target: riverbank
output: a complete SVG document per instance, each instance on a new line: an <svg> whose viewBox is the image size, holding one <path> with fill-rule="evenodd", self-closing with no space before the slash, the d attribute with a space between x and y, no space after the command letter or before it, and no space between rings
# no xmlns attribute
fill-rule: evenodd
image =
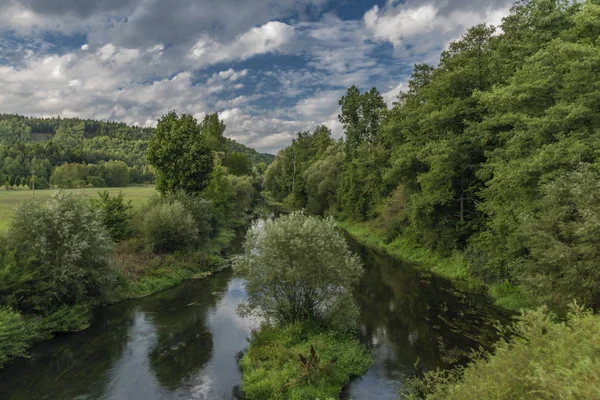
<svg viewBox="0 0 600 400"><path fill-rule="evenodd" d="M464 290L482 292L491 298L496 306L513 311L518 311L531 308L532 306L521 292L520 288L508 282L504 282L487 285L481 280L476 278L472 275L468 264L461 252L455 251L451 256L445 257L432 250L420 246L400 236L391 241L386 240L385 233L368 223L336 218L337 225L358 242L365 246L380 250L395 259L417 265L421 269L426 269L453 282L457 286ZM265 198L270 207L276 207L287 212L298 210L283 202L277 202L269 198Z"/></svg>
<svg viewBox="0 0 600 400"><path fill-rule="evenodd" d="M493 300L495 305L510 310L517 311L530 306L518 287L507 282L487 285L482 281L472 276L467 262L461 252L455 251L450 257L445 257L431 250L419 246L402 237L398 237L390 242L386 241L385 236L382 232L371 226L366 222L358 222L347 220L337 220L338 226L360 243L368 247L376 248L397 259L411 263L428 270L451 281L462 289L473 291L483 291Z"/></svg>
<svg viewBox="0 0 600 400"><path fill-rule="evenodd" d="M168 254L156 255L148 251L135 239L131 239L118 245L115 257L118 271L117 285L106 301L100 304L78 304L74 306L65 306L47 316L31 315L22 315L16 311L0 308L0 313L5 313L0 318L4 322L0 327L0 369L14 358L29 356L29 349L36 344L51 339L59 334L82 331L90 326L94 309L132 299L142 298L174 287L187 280L205 278L222 269L225 264L224 253L233 245L237 233L232 229L222 229L206 248Z"/></svg>

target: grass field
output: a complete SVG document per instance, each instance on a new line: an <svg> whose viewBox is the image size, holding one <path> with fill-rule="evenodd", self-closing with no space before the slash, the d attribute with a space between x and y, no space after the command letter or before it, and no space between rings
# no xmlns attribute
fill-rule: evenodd
<svg viewBox="0 0 600 400"><path fill-rule="evenodd" d="M76 196L81 197L96 197L98 192L106 190L112 195L116 195L120 192L124 192L126 200L131 200L134 207L143 203L157 193L153 186L146 186L142 187L136 186L135 187L113 188L95 188L67 189L63 191L72 193ZM8 228L13 217L13 211L15 206L21 202L32 199L32 192L28 189L12 189L10 190L0 189L0 231L4 231ZM56 192L55 190L36 190L34 198L38 201L44 201L50 198L52 194Z"/></svg>

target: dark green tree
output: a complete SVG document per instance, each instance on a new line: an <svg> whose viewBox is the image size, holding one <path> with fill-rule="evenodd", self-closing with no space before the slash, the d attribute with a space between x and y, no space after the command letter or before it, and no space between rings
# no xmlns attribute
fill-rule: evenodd
<svg viewBox="0 0 600 400"><path fill-rule="evenodd" d="M178 115L173 111L160 118L153 137L149 142L147 155L148 163L154 167L156 175L156 188L162 193L171 193L181 190L187 193L199 193L208 185L213 167L213 157L211 149L207 146L203 137L201 128L194 117L186 114Z"/></svg>

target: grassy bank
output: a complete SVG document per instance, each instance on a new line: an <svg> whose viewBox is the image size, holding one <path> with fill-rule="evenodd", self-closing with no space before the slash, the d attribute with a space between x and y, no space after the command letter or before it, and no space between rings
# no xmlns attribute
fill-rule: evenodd
<svg viewBox="0 0 600 400"><path fill-rule="evenodd" d="M253 334L249 349L239 363L243 373L243 390L248 399L337 399L342 389L352 377L362 375L372 364L371 353L352 336L302 325L298 323L277 327L266 326Z"/></svg>
<svg viewBox="0 0 600 400"><path fill-rule="evenodd" d="M397 259L417 265L452 281L460 287L466 290L474 290L485 291L494 301L496 305L508 309L517 311L522 308L527 308L529 305L519 289L507 282L490 285L486 286L482 281L473 277L470 272L468 264L465 259L463 254L457 251L447 258L433 251L419 246L402 237L398 237L391 242L387 242L383 233L372 227L366 222L346 221L338 221L338 226L360 243L366 246L379 249Z"/></svg>
<svg viewBox="0 0 600 400"><path fill-rule="evenodd" d="M126 200L131 200L133 206L137 207L143 204L147 200L152 197L157 193L154 186L130 186L132 187L110 188L92 188L70 189L62 189L66 192L78 197L91 198L96 197L98 192L104 191L108 191L111 196L116 196L119 192L123 192ZM0 232L7 230L13 218L14 208L20 203L32 198L32 191L26 188L12 189L7 189L0 188ZM57 190L47 189L49 190L35 190L35 199L38 201L47 201Z"/></svg>
<svg viewBox="0 0 600 400"><path fill-rule="evenodd" d="M112 303L128 299L145 297L154 293L174 287L185 280L202 278L206 277L223 268L225 261L223 255L236 235L230 228L221 231L211 242L207 247L191 251L157 255L145 249L139 240L133 239L122 243L117 247L116 260L122 272L123 279L110 301Z"/></svg>
<svg viewBox="0 0 600 400"><path fill-rule="evenodd" d="M143 227L143 219L135 217L131 224L134 228L129 237L117 243L114 250L110 245L110 250L93 259L104 259L103 276L109 277L101 295L81 297L75 300L67 300L55 307L45 309L41 307L20 308L19 297L11 293L22 293L16 289L29 288L23 282L33 284L41 280L34 281L28 273L28 266L15 257L15 252L2 246L0 253L0 293L4 306L0 306L0 368L14 357L27 356L29 348L35 343L52 338L57 333L75 332L87 328L92 318L94 308L134 298L138 298L171 288L188 279L207 277L224 266L226 253L236 236L234 227L245 223L246 219L234 220L213 227L214 232L186 247L174 248L167 252L155 252L139 229ZM66 203L70 196L57 200L70 207L60 208L45 209L44 213L51 216L50 223L69 227L70 220L65 222L57 217L69 214L73 209L76 221L70 225L78 234L63 237L63 242L73 241L76 245L90 238L80 233L93 224L81 224L86 220L77 213L88 208L86 201L74 199L72 203ZM155 195L154 188L125 188L126 196L139 206L135 213L139 217L144 215L143 207L149 203L145 200ZM20 228L34 224L17 224L23 220L23 214L19 213L18 219L10 228L9 234L16 240ZM42 221L38 225L48 229L48 219L38 218L31 221ZM91 197L95 192L87 191L76 193L77 197ZM48 231L42 229L40 234L43 239ZM37 298L49 298L36 293ZM94 291L86 288L84 294ZM29 234L26 238L39 236ZM39 195L40 202L45 197ZM179 229L179 225L175 225L175 230Z"/></svg>

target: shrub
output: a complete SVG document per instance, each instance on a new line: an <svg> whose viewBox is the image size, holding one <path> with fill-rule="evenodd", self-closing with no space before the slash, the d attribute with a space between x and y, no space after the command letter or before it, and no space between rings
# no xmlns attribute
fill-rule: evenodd
<svg viewBox="0 0 600 400"><path fill-rule="evenodd" d="M27 350L30 345L32 338L32 333L26 321L20 314L9 307L0 307L0 369L8 361L15 357L27 355Z"/></svg>
<svg viewBox="0 0 600 400"><path fill-rule="evenodd" d="M100 198L92 200L92 207L100 212L102 221L108 231L113 239L118 242L124 240L132 235L132 229L130 223L131 218L130 211L132 207L131 205L131 201L124 201L124 195L121 191L117 196L111 197L107 191L97 193Z"/></svg>
<svg viewBox="0 0 600 400"><path fill-rule="evenodd" d="M235 261L234 267L237 272L246 276L249 299L246 307L275 322L285 323L318 319L342 329L351 328L355 323L358 311L352 295L352 285L356 283L362 274L362 268L359 258L350 252L346 243L332 219L323 220L317 217L310 217L301 212L295 212L272 221L268 221L263 228L257 225L250 229L246 237L243 256Z"/></svg>
<svg viewBox="0 0 600 400"><path fill-rule="evenodd" d="M264 326L260 331L253 334L249 350L240 361L243 374L242 390L248 399L328 399L339 398L340 391L349 381L351 377L361 375L371 366L371 358L365 347L349 335L340 335L333 332L326 332L296 323L289 325L277 327Z"/></svg>
<svg viewBox="0 0 600 400"><path fill-rule="evenodd" d="M124 187L128 185L130 180L130 174L129 169L126 163L122 161L111 160L103 165L104 169L103 170L104 179L109 187Z"/></svg>
<svg viewBox="0 0 600 400"><path fill-rule="evenodd" d="M172 203L175 202L180 202L191 215L195 222L196 227L198 231L198 237L200 242L203 243L207 241L214 231L216 223L213 219L212 210L212 202L196 195L191 194L187 194L183 192L176 192L164 196L155 200L153 204L158 204L162 202Z"/></svg>
<svg viewBox="0 0 600 400"><path fill-rule="evenodd" d="M414 384L412 392L406 394L405 398L415 398L418 392L424 393L427 399L462 400L496 399L500 400L525 399L596 399L600 398L600 331L600 316L576 308L568 316L566 322L557 322L555 316L542 309L524 313L511 329L512 340L504 340L497 344L493 355L485 355L474 360L465 368L447 372L433 371Z"/></svg>
<svg viewBox="0 0 600 400"><path fill-rule="evenodd" d="M167 253L190 248L194 245L198 243L199 234L194 219L189 211L185 209L182 203L176 200L171 202L163 202L156 205L149 210L144 218L143 229L146 244L154 253Z"/></svg>
<svg viewBox="0 0 600 400"><path fill-rule="evenodd" d="M97 176L88 176L86 179L88 183L89 184L96 188L106 187L107 185L106 181L101 177Z"/></svg>
<svg viewBox="0 0 600 400"><path fill-rule="evenodd" d="M31 201L20 204L15 211L15 217L10 227L8 236L10 244L15 251L16 258L23 267L13 272L33 278L22 284L18 283L11 289L12 293L19 292L18 306L21 311L49 312L62 305L71 305L82 302L103 300L113 286L115 277L115 272L112 262L114 254L114 245L98 213L90 209L86 201L58 191L45 204Z"/></svg>

